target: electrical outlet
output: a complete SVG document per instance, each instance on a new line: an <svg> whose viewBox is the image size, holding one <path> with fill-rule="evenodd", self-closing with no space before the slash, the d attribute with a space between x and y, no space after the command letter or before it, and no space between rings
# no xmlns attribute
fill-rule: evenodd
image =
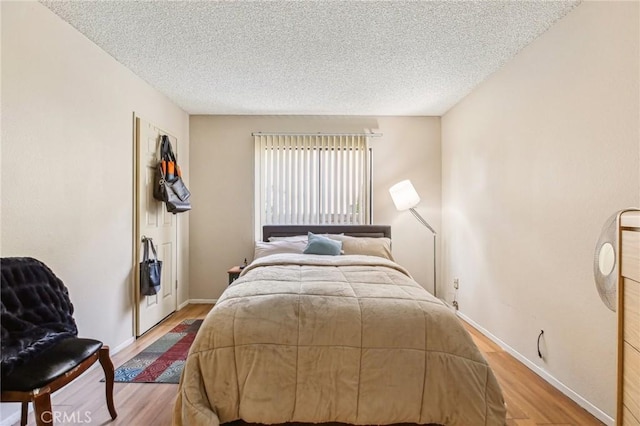
<svg viewBox="0 0 640 426"><path fill-rule="evenodd" d="M454 278L453 283L454 290L455 289L459 289L459 280L458 278Z"/></svg>

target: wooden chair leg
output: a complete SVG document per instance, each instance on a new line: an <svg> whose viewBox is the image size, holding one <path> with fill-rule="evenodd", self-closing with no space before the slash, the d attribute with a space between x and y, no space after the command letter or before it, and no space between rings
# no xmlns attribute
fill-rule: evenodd
<svg viewBox="0 0 640 426"><path fill-rule="evenodd" d="M21 417L21 426L25 426L27 425L28 409L28 402L22 402Z"/></svg>
<svg viewBox="0 0 640 426"><path fill-rule="evenodd" d="M114 381L114 367L110 358L109 354L109 350L108 346L103 346L99 351L99 361L103 369L105 376L105 388L107 404L110 415L113 421L117 417L117 413L115 409L113 397Z"/></svg>
<svg viewBox="0 0 640 426"><path fill-rule="evenodd" d="M53 425L53 414L51 404L50 393L48 389L44 390L41 390L38 394L34 395L33 401L34 409L34 414L36 418L36 426L49 426Z"/></svg>

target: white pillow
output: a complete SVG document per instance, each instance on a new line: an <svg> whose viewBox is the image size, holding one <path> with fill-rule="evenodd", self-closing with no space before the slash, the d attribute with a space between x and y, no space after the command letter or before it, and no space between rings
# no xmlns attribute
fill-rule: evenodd
<svg viewBox="0 0 640 426"><path fill-rule="evenodd" d="M270 242L281 241L304 241L305 243L309 240L307 235L298 235L296 236L286 236L280 237L276 236L272 237L268 237Z"/></svg>
<svg viewBox="0 0 640 426"><path fill-rule="evenodd" d="M281 236L283 237L277 236L269 237L269 241L271 242L278 241L301 241L308 242L308 235L297 235L295 236ZM345 235L343 234L328 234L324 233L326 234L313 234L316 235L320 235L326 237L330 237L330 235Z"/></svg>
<svg viewBox="0 0 640 426"><path fill-rule="evenodd" d="M306 238L304 241L283 241L263 242L257 241L255 245L254 254L254 260L268 255L286 253L295 253L302 254L307 244Z"/></svg>
<svg viewBox="0 0 640 426"><path fill-rule="evenodd" d="M390 238L382 237L378 238L374 237L354 237L342 235L329 235L329 238L342 241L342 249L345 255L366 255L380 257L394 261L391 251L391 242Z"/></svg>

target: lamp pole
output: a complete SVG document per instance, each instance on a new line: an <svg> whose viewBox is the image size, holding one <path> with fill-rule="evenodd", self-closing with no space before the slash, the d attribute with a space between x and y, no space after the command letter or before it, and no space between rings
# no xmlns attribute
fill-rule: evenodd
<svg viewBox="0 0 640 426"><path fill-rule="evenodd" d="M421 199L408 179L397 183L390 188L389 191L392 199L397 210L403 211L408 209L420 223L429 229L433 235L433 245L434 249L433 256L433 294L437 299L436 252L436 237L437 233L415 209Z"/></svg>
<svg viewBox="0 0 640 426"><path fill-rule="evenodd" d="M437 233L415 209L412 207L409 209L414 216L417 220L431 231L433 235L433 294L437 299L437 292L436 269L436 239Z"/></svg>

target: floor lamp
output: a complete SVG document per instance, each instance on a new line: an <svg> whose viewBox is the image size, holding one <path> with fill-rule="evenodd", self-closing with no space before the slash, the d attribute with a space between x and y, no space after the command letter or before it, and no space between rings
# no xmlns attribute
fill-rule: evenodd
<svg viewBox="0 0 640 426"><path fill-rule="evenodd" d="M434 250L433 255L433 295L437 298L436 271L436 237L437 233L415 209L415 207L420 203L420 198L415 189L409 180L404 180L392 186L389 190L391 196L397 210L402 211L409 210L419 222L430 230L433 235L433 246Z"/></svg>

